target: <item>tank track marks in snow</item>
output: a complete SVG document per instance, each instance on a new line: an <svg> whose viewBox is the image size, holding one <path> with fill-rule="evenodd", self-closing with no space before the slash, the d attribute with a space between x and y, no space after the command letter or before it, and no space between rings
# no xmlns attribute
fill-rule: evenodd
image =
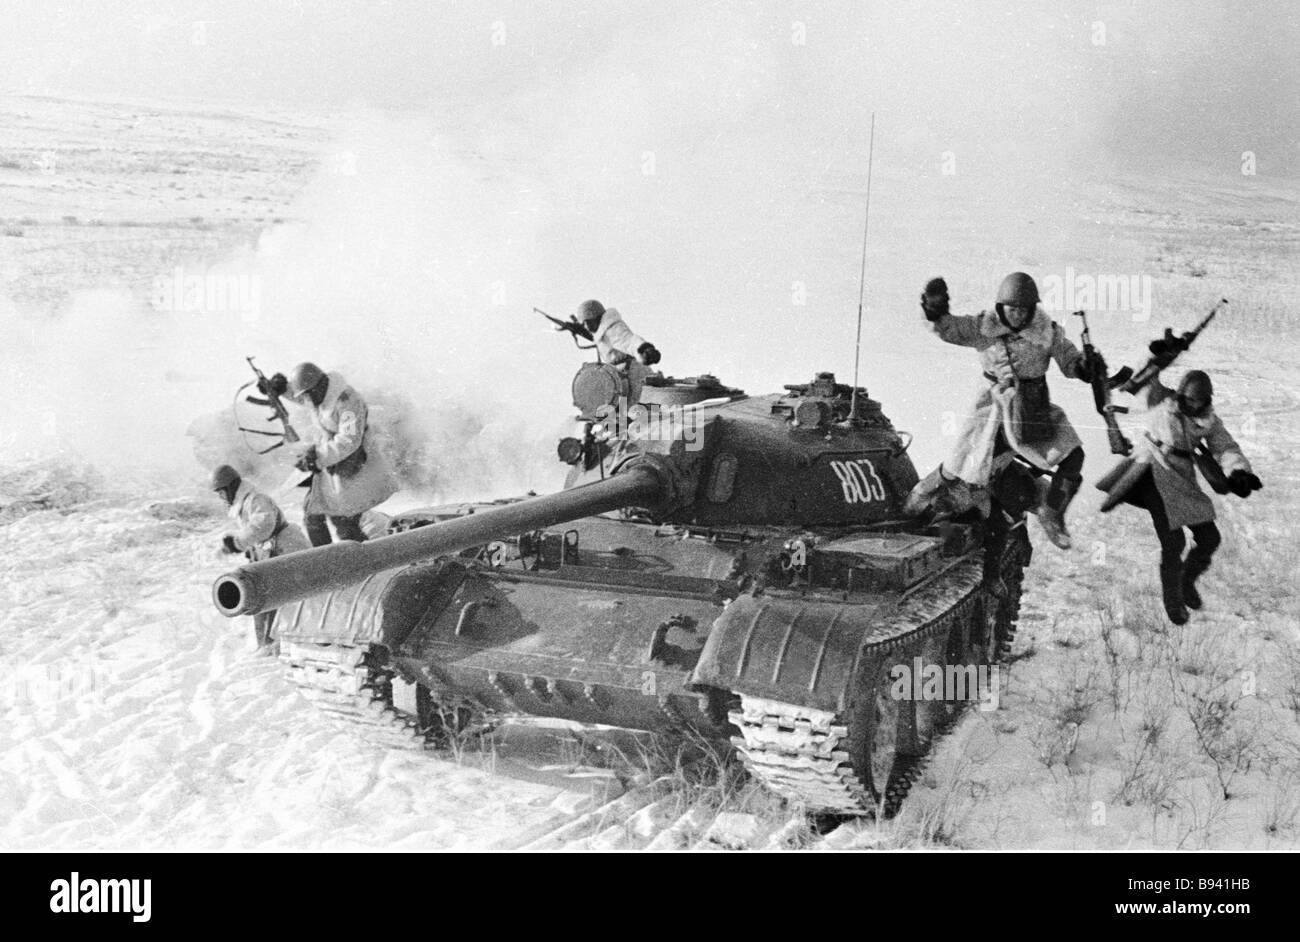
<svg viewBox="0 0 1300 942"><path fill-rule="evenodd" d="M367 739L392 748L419 750L428 747L430 738L427 731L421 731L415 717L396 709L392 702L391 674L377 666L378 654L374 645L318 644L282 641L280 658L286 669L286 676L306 699L341 726L352 731L364 731Z"/></svg>
<svg viewBox="0 0 1300 942"><path fill-rule="evenodd" d="M858 690L856 704L878 710L879 718L868 717L865 710L838 713L744 695L739 709L728 716L742 734L732 739L748 771L773 791L817 813L844 816L893 816L922 771L935 743L952 729L968 701L955 705L939 701L929 704L894 700L887 695L888 664L909 664L928 649L934 654L946 649L965 620L981 617L982 564L974 560L960 564L904 600L887 625L863 650L862 664L885 666L858 682L871 688ZM999 604L991 638L983 643L984 652L995 651L995 662L1009 654L1019 608L1025 552L1022 536L1012 536L1003 552L999 572L1006 593ZM891 741L876 742L882 729L892 731ZM936 650L936 640L945 646Z"/></svg>
<svg viewBox="0 0 1300 942"><path fill-rule="evenodd" d="M718 807L716 796L692 801L688 795L675 791L669 783L657 782L627 792L588 811L566 819L539 833L510 845L506 848L530 851L625 850L664 851L699 850L752 850L815 849L822 841L803 819L764 819L754 815L727 812Z"/></svg>

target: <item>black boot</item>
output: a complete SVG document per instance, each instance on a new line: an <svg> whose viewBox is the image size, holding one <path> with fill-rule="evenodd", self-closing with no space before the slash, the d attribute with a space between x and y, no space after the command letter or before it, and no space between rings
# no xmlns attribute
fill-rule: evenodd
<svg viewBox="0 0 1300 942"><path fill-rule="evenodd" d="M1189 609L1198 610L1202 608L1202 599L1195 585L1197 579L1207 571L1210 566L1212 556L1218 544L1216 540L1212 540L1208 546L1200 541L1195 544L1183 564L1182 589L1184 602Z"/></svg>
<svg viewBox="0 0 1300 942"><path fill-rule="evenodd" d="M1059 470L1053 477L1042 506L1038 512L1039 521L1050 541L1060 549L1069 549L1073 543L1065 523L1065 512L1079 489L1082 479L1078 477L1070 477L1060 474Z"/></svg>
<svg viewBox="0 0 1300 942"><path fill-rule="evenodd" d="M304 521L305 530L311 545L315 547L330 544L332 539L326 516L322 514L304 514Z"/></svg>
<svg viewBox="0 0 1300 942"><path fill-rule="evenodd" d="M330 517L338 536L340 540L351 540L357 542L364 542L368 540L360 524L361 514L350 516L334 516Z"/></svg>
<svg viewBox="0 0 1300 942"><path fill-rule="evenodd" d="M278 654L278 645L273 633L273 626L276 612L266 612L254 616L254 631L257 648L257 654L269 656Z"/></svg>
<svg viewBox="0 0 1300 942"><path fill-rule="evenodd" d="M1168 617L1173 624L1178 625L1186 624L1189 618L1182 591L1183 569L1180 559L1169 562L1161 562L1160 573L1164 606Z"/></svg>
<svg viewBox="0 0 1300 942"><path fill-rule="evenodd" d="M1194 610L1202 609L1203 601L1195 584L1196 580L1208 567L1208 563L1196 569L1192 567L1189 560L1184 566L1181 585L1183 601L1187 608Z"/></svg>

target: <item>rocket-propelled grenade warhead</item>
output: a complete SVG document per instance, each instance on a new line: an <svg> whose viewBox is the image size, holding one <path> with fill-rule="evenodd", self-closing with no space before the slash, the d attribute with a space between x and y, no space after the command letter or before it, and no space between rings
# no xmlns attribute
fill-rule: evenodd
<svg viewBox="0 0 1300 942"><path fill-rule="evenodd" d="M226 617L263 613L314 595L361 581L373 574L460 551L492 541L631 506L652 507L666 503L673 487L668 473L650 461L638 461L611 477L560 492L474 512L463 517L362 543L345 541L245 565L218 578L213 587L214 605Z"/></svg>

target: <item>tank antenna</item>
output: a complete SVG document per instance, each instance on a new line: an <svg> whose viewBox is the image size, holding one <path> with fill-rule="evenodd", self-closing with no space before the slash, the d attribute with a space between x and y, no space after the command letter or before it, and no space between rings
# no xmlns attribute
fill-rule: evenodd
<svg viewBox="0 0 1300 942"><path fill-rule="evenodd" d="M867 241L871 187L871 182L874 148L874 127L875 115L873 110L871 116L866 199L866 207L864 217L864 231L860 283L860 292L858 309L853 383L851 401L850 421L855 421L859 418L858 403L860 347L865 287L865 271L867 252Z"/></svg>

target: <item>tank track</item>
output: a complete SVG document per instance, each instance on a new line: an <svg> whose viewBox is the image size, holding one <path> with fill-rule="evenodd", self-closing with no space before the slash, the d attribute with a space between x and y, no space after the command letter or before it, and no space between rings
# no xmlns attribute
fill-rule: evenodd
<svg viewBox="0 0 1300 942"><path fill-rule="evenodd" d="M367 740L393 748L416 750L425 749L430 743L429 730L421 731L415 717L394 708L392 700L392 674L378 666L378 654L373 645L317 644L294 641L282 641L280 659L285 668L285 676L306 699L341 726L364 734Z"/></svg>
<svg viewBox="0 0 1300 942"><path fill-rule="evenodd" d="M835 816L893 815L923 771L936 742L953 729L964 710L953 710L931 729L921 745L921 755L896 757L893 772L884 790L880 808L850 761L848 717L844 715L779 701L741 695L741 710L730 712L729 718L742 734L732 739L748 771L773 791L818 812ZM867 642L867 655L890 653L906 661L919 652L923 643L952 629L976 604L982 581L982 563L972 562L955 567L934 583L906 599L876 640ZM1002 661L1009 651L1018 615L1025 555L1021 539L1012 539L1004 550L999 570L1008 593L1006 610L999 613L995 639L996 661Z"/></svg>
<svg viewBox="0 0 1300 942"><path fill-rule="evenodd" d="M1003 582L1007 589L1007 612L1000 617L996 627L995 652L994 659L996 663L1004 663L1010 659L1012 646L1018 625L1023 589L1024 571L1029 562L1031 553L1027 539L1022 532L1020 536L1009 543L1003 553L1000 571Z"/></svg>

